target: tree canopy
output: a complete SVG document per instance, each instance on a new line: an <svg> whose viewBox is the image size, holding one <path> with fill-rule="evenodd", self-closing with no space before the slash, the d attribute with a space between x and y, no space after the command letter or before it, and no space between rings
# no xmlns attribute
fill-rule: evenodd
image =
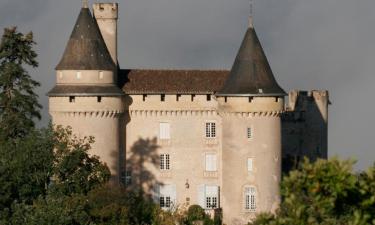
<svg viewBox="0 0 375 225"><path fill-rule="evenodd" d="M375 165L365 172L357 173L353 171L353 167L354 161L349 160L343 161L334 158L330 160L319 160L313 164L306 159L298 170L293 171L282 180L282 202L279 210L276 215L268 214L261 214L253 224L256 225L264 225L268 224L279 225L316 224L331 225L354 225L375 224Z"/></svg>
<svg viewBox="0 0 375 225"><path fill-rule="evenodd" d="M25 68L26 67L37 67L38 63L36 60L37 55L33 49L35 43L33 40L33 35L31 32L25 35L17 31L16 27L6 28L1 39L0 48L0 138L4 139L12 139L26 135L34 126L34 119L40 119L40 110L42 106L38 102L38 97L34 90L37 87L41 85L38 82L32 79Z"/></svg>

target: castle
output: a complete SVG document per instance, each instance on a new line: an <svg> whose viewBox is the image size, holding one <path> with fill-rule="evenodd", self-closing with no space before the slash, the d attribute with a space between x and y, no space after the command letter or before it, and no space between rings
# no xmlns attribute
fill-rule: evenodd
<svg viewBox="0 0 375 225"><path fill-rule="evenodd" d="M279 187L282 172L291 169L304 155L312 159L327 157L327 130L329 97L327 91L291 91L285 105L286 92L276 82L251 20L231 71L197 70L164 70L120 69L117 59L117 33L118 3L97 3L93 5L93 16L85 2L81 10L60 63L56 66L56 85L49 93L49 111L54 124L70 126L78 136L95 136L95 142L90 153L98 156L110 167L113 182L124 182L129 190L143 190L165 209L198 204L211 214L222 208L224 224L245 224L261 212L273 212L278 208L280 200Z"/></svg>

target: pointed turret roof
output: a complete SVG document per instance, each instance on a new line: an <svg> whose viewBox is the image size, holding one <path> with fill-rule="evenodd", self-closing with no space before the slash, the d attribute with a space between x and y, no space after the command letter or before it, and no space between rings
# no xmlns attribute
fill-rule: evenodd
<svg viewBox="0 0 375 225"><path fill-rule="evenodd" d="M216 94L219 96L282 96L286 95L285 91L280 87L275 79L260 42L254 28L252 21L252 17L250 17L249 27L239 50L230 73L222 89Z"/></svg>
<svg viewBox="0 0 375 225"><path fill-rule="evenodd" d="M72 33L69 40L63 56L59 64L57 65L56 70L115 70L116 66L112 59L102 36L99 28L95 20L92 16L90 11L87 7L83 7L81 10Z"/></svg>

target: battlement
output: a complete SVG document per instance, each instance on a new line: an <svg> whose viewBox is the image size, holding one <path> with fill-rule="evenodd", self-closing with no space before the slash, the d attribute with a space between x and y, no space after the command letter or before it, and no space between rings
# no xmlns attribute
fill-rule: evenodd
<svg viewBox="0 0 375 225"><path fill-rule="evenodd" d="M96 3L94 4L93 5L93 11L96 19L117 19L118 17L118 3Z"/></svg>

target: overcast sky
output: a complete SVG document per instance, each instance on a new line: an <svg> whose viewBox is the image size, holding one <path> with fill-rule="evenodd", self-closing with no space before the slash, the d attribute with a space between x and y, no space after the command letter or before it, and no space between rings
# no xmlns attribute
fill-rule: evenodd
<svg viewBox="0 0 375 225"><path fill-rule="evenodd" d="M375 75L375 0L255 0L255 26L278 82L285 90L298 89L329 89L333 104L330 108L329 129L329 152L331 156L337 155L343 158L353 157L359 160L357 168L364 168L375 162L375 118L375 97L374 93ZM246 29L249 11L249 0L120 0L119 39L119 61L122 68L143 68L230 69ZM81 6L81 0L0 0L0 28L16 25L22 33L32 30L35 36L40 65L38 69L31 72L34 78L43 84L39 90L40 100L44 107L42 124L49 122L47 100L45 93L54 86L55 79L54 68L60 60Z"/></svg>

